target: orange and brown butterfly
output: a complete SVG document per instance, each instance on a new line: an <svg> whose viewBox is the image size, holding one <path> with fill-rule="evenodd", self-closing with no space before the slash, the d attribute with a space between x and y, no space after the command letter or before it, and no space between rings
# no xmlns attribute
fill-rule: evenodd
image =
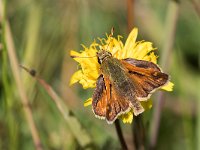
<svg viewBox="0 0 200 150"><path fill-rule="evenodd" d="M138 29L134 28L129 35L124 46L121 40L121 35L116 38L112 36L107 36L107 39L100 39L100 44L94 41L89 48L83 46L84 50L79 53L75 51L71 50L71 55L76 61L80 63L81 67L77 72L75 72L71 79L70 84L78 82L83 85L83 88L95 88L92 98L89 98L85 103L85 105L92 104L92 108L94 113L96 117L107 120L106 121L110 124L114 122L117 118L121 118L124 123L131 123L133 119L133 114L136 116L142 113L146 109L150 108L152 105L149 99L152 93L161 88L167 91L172 91L173 85L169 80L169 75L163 72L156 63L157 63L157 57L154 53L154 49L151 42L147 42L143 41L136 42L137 32L138 34Z"/></svg>

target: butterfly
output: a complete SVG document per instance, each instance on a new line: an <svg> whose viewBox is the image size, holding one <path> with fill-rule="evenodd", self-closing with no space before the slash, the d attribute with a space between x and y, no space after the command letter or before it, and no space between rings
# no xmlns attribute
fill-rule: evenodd
<svg viewBox="0 0 200 150"><path fill-rule="evenodd" d="M100 67L100 74L97 80L95 89L92 98L92 108L95 116L99 118L104 119L111 125L119 116L128 112L132 109L135 116L141 114L144 110L143 106L141 105L140 101L145 101L149 99L153 92L158 89L165 85L169 80L169 75L162 72L158 65L154 64L153 62L128 58L120 60L116 58L114 58L110 52L102 49L97 52L97 56Z"/></svg>

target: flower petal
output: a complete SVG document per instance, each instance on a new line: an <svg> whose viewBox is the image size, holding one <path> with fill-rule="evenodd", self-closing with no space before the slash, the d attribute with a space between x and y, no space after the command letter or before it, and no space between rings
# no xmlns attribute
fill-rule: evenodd
<svg viewBox="0 0 200 150"><path fill-rule="evenodd" d="M134 48L134 50L132 50L133 48L129 50L128 56L136 59L143 60L144 60L144 58L150 51L154 50L152 46L152 43L150 42L145 42L141 41L143 42L137 42L137 44Z"/></svg>
<svg viewBox="0 0 200 150"><path fill-rule="evenodd" d="M94 42L90 47L90 48L83 46L85 49L80 53L77 52L72 50L70 53L70 54L74 59L75 60L80 63L81 67L81 74L80 71L78 75L76 74L74 78L73 75L70 83L75 83L79 81L80 84L82 84L84 89L88 88L92 88L95 87L96 81L99 75L99 70L100 66L97 60L97 57L92 57L95 56L96 56L97 49L96 51L95 47Z"/></svg>
<svg viewBox="0 0 200 150"><path fill-rule="evenodd" d="M92 80L82 73L82 70L79 70L73 74L70 80L70 85L74 84L78 82L81 84L82 84L82 85L84 89L91 88L95 87L96 85L96 80Z"/></svg>
<svg viewBox="0 0 200 150"><path fill-rule="evenodd" d="M87 99L84 103L84 107L86 107L92 104L92 98Z"/></svg>
<svg viewBox="0 0 200 150"><path fill-rule="evenodd" d="M144 56L143 60L150 61L156 64L157 64L157 59L158 57L153 53L155 52L152 52L148 55Z"/></svg>
<svg viewBox="0 0 200 150"><path fill-rule="evenodd" d="M107 40L103 39L98 39L101 41L102 45L99 45L99 49L103 49L112 53L112 55L116 58L121 59L121 55L123 47L124 47L122 41L121 41L119 36L118 39L112 37L108 37L108 38Z"/></svg>
<svg viewBox="0 0 200 150"><path fill-rule="evenodd" d="M121 115L120 118L122 119L123 123L132 123L133 119L133 113L132 108L128 113Z"/></svg>
<svg viewBox="0 0 200 150"><path fill-rule="evenodd" d="M128 53L131 51L133 51L133 47L134 48L136 44L136 40L138 33L138 29L136 28L134 28L129 35L125 43L125 45L123 51L123 53L126 55L122 55L123 58L121 59L128 58L129 57L130 59L130 57Z"/></svg>
<svg viewBox="0 0 200 150"><path fill-rule="evenodd" d="M70 85L71 85L79 81L79 79L80 81L83 75L81 70L79 70L73 74L70 80Z"/></svg>
<svg viewBox="0 0 200 150"><path fill-rule="evenodd" d="M86 76L82 76L84 77L79 81L80 85L81 83L84 89L90 88L94 88L96 85L96 80L92 80Z"/></svg>
<svg viewBox="0 0 200 150"><path fill-rule="evenodd" d="M149 101L141 101L141 104L145 110L147 110L151 108L152 108L152 100L147 100Z"/></svg>
<svg viewBox="0 0 200 150"><path fill-rule="evenodd" d="M118 54L123 48L123 44L121 40L113 39L112 42L113 42L113 46L111 48L111 50L110 50L114 57L115 57L117 52ZM121 58L116 57L116 58L121 59Z"/></svg>
<svg viewBox="0 0 200 150"><path fill-rule="evenodd" d="M82 53L79 53L73 50L70 51L70 55L71 57L75 57L79 56L80 58L81 54Z"/></svg>
<svg viewBox="0 0 200 150"><path fill-rule="evenodd" d="M173 91L173 89L174 83L170 82L169 81L166 85L161 88L162 89L168 91Z"/></svg>

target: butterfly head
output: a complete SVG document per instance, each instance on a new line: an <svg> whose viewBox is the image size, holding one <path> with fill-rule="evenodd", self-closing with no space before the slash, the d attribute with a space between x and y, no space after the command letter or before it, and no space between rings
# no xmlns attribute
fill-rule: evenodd
<svg viewBox="0 0 200 150"><path fill-rule="evenodd" d="M99 50L97 53L98 61L100 65L106 58L111 57L112 57L112 54L111 53L107 51L102 49L103 50Z"/></svg>

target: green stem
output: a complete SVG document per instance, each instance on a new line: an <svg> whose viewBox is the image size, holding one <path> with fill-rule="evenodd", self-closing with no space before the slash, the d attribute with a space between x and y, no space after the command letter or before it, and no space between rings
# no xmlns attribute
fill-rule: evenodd
<svg viewBox="0 0 200 150"><path fill-rule="evenodd" d="M197 116L197 149L200 149L200 93L198 92L197 106L198 110L196 111L198 111ZM200 70L200 51L198 54L198 66ZM197 89L200 89L200 78L198 81L198 85Z"/></svg>
<svg viewBox="0 0 200 150"><path fill-rule="evenodd" d="M128 150L128 147L127 146L124 138L122 132L118 118L115 122L115 126L116 130L120 143L123 150Z"/></svg>

